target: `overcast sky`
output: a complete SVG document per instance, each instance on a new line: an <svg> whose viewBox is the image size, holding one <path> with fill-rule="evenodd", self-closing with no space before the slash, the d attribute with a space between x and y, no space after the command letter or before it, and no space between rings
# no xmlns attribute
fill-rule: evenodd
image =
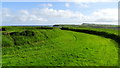
<svg viewBox="0 0 120 68"><path fill-rule="evenodd" d="M92 0L90 0L94 2L90 2L89 2L86 0L86 2L3 2L2 5L2 25L18 25L22 24L23 25L44 25L61 24L80 24L86 22L104 24L117 24L118 22L118 2L117 2L114 0L100 0L103 1L107 1L105 2L101 2L97 0ZM93 1L97 1L95 2Z"/></svg>

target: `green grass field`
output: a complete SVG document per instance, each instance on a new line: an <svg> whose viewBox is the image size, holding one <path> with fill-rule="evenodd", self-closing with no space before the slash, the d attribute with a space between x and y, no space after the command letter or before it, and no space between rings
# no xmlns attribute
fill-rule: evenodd
<svg viewBox="0 0 120 68"><path fill-rule="evenodd" d="M117 66L118 64L118 43L111 39L102 37L100 36L79 32L76 32L72 31L62 30L58 28L48 29L35 29L38 27L3 27L7 29L4 31L2 31L2 53L2 60L3 66ZM117 35L117 31L111 30L108 29L106 32L110 32L116 35ZM92 29L91 27L92 30L99 31L98 29Z"/></svg>

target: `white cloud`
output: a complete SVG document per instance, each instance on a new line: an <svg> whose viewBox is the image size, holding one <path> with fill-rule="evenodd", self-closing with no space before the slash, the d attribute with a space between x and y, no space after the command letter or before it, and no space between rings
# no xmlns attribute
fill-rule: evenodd
<svg viewBox="0 0 120 68"><path fill-rule="evenodd" d="M120 0L29 0L29 2L118 2ZM28 0L2 0L2 2L28 2Z"/></svg>
<svg viewBox="0 0 120 68"><path fill-rule="evenodd" d="M21 10L20 13L25 15L29 15L29 12L26 10Z"/></svg>
<svg viewBox="0 0 120 68"><path fill-rule="evenodd" d="M10 9L6 8L2 8L2 16L5 17L6 16L7 17L12 16L12 11L11 13Z"/></svg>
<svg viewBox="0 0 120 68"><path fill-rule="evenodd" d="M47 21L47 20L41 17L39 17L35 15L21 15L19 16L15 16L15 20L23 22L39 22L37 23L42 22Z"/></svg>
<svg viewBox="0 0 120 68"><path fill-rule="evenodd" d="M48 18L52 18L52 20L56 20L54 19L58 20L54 22L59 22L61 18L62 22L71 22L71 20L73 20L72 23L73 21L76 22L80 22L84 20L86 20L86 16L85 16L81 13L75 12L68 10L58 10L47 8L42 9L36 10L38 11L33 13L38 13L35 15L40 15Z"/></svg>
<svg viewBox="0 0 120 68"><path fill-rule="evenodd" d="M69 2L82 2L86 3L91 2L118 2L120 0L69 0ZM66 0L62 0L64 1Z"/></svg>
<svg viewBox="0 0 120 68"><path fill-rule="evenodd" d="M67 7L70 7L70 4L69 3L65 3L66 8Z"/></svg>
<svg viewBox="0 0 120 68"><path fill-rule="evenodd" d="M30 12L26 10L22 10L16 13L17 14L13 13L9 13L11 12L13 12L8 9L4 8L3 9L2 20L3 18L2 24L26 24L27 22L27 24L31 23L35 24L34 23L46 22L48 20L46 19L41 17L30 13Z"/></svg>
<svg viewBox="0 0 120 68"><path fill-rule="evenodd" d="M85 3L80 3L80 7L84 8L88 8L89 6Z"/></svg>
<svg viewBox="0 0 120 68"><path fill-rule="evenodd" d="M96 11L95 11L88 16L85 15L80 12L75 12L68 10L58 10L50 8L45 8L41 9L37 8L38 9L34 9L29 12L28 10L22 10L16 13L17 14L13 13L10 13L12 12L8 9L4 9L3 12L3 24L51 24L55 23L53 24L62 23L69 23L67 24L74 23L89 22L117 22L118 20L118 11L117 7L116 9L106 8L108 9L100 9Z"/></svg>
<svg viewBox="0 0 120 68"><path fill-rule="evenodd" d="M78 7L83 8L88 8L91 7L87 4L89 3L84 3L78 2L74 2Z"/></svg>
<svg viewBox="0 0 120 68"><path fill-rule="evenodd" d="M92 13L92 15L95 19L96 17L96 21L100 21L113 22L117 22L118 20L118 9L114 9L108 8L106 9L100 9Z"/></svg>
<svg viewBox="0 0 120 68"><path fill-rule="evenodd" d="M47 3L49 4L41 4L38 6L47 7L53 7L53 4Z"/></svg>

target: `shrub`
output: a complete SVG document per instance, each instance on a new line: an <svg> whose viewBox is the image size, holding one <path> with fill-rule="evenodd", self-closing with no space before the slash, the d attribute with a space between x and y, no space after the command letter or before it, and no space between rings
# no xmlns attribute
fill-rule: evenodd
<svg viewBox="0 0 120 68"><path fill-rule="evenodd" d="M4 36L6 35L2 35L2 46L5 47L14 46L14 42L12 38L8 35Z"/></svg>

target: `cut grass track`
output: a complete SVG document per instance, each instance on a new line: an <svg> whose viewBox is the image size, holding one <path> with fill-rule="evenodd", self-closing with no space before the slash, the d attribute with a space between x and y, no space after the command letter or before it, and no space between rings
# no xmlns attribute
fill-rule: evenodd
<svg viewBox="0 0 120 68"><path fill-rule="evenodd" d="M118 62L118 50L117 43L113 40L98 36L94 35L92 35L84 33L69 31L62 30L56 29L52 29L54 30L35 30L33 31L38 38L35 39L41 39L34 42L32 41L28 41L30 42L22 45L17 46L3 47L3 66L116 66ZM18 37L10 35L10 38L18 38L20 39L22 37ZM33 37L31 40L35 40ZM12 40L11 43L13 43ZM39 35L40 34L42 35Z"/></svg>

